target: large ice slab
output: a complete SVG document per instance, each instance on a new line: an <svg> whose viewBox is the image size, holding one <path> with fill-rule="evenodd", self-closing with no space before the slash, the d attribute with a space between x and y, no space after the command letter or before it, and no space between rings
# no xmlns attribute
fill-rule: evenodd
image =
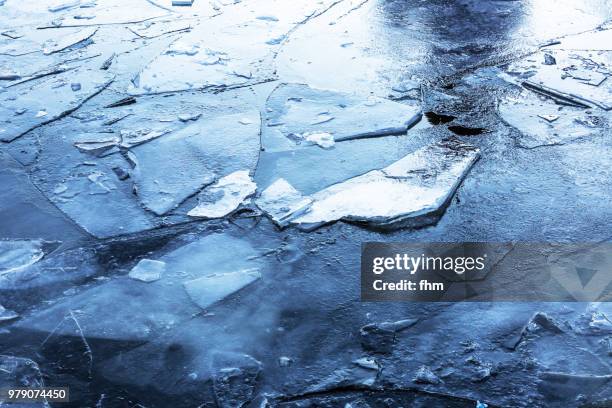
<svg viewBox="0 0 612 408"><path fill-rule="evenodd" d="M339 220L363 223L376 227L413 226L427 225L437 221L438 216L445 208L455 191L479 156L479 149L454 139L450 139L425 147L382 169L372 171L331 186L312 195L313 202L308 211L292 219L292 223L308 229Z"/></svg>
<svg viewBox="0 0 612 408"><path fill-rule="evenodd" d="M268 152L297 149L301 145L313 144L313 135L330 135L335 142L381 136L403 134L421 118L421 111L419 106L402 104L381 98L372 97L368 98L334 91L314 89L302 84L282 84L275 89L267 101L262 132L262 144Z"/></svg>
<svg viewBox="0 0 612 408"><path fill-rule="evenodd" d="M134 177L137 193L144 206L159 215L165 214L179 205L186 199L217 179L238 170L250 169L255 166L259 144L259 127L258 112L254 110L249 112L209 117L198 121L180 130L135 147L130 150L135 164ZM246 117L251 120L245 125L238 122Z"/></svg>

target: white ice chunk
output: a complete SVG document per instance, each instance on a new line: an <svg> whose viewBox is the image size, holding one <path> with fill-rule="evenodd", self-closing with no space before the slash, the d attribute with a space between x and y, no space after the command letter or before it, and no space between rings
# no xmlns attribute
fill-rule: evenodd
<svg viewBox="0 0 612 408"><path fill-rule="evenodd" d="M219 274L212 275L188 281L183 284L185 289L190 297L200 308L205 309L217 302L258 280L262 276L257 269L247 269L242 271Z"/></svg>
<svg viewBox="0 0 612 408"><path fill-rule="evenodd" d="M430 224L433 216L445 206L479 155L478 149L453 139L428 146L406 156L400 160L381 170L375 170L331 186L314 194L311 198L315 201L305 214L291 221L296 224L303 224L308 228L339 220L362 222L383 227L395 223L411 220L410 226Z"/></svg>
<svg viewBox="0 0 612 408"><path fill-rule="evenodd" d="M275 223L281 227L286 226L294 218L303 214L308 209L312 202L312 199L305 197L284 179L278 179L262 192L261 196L255 201L257 206L267 214Z"/></svg>
<svg viewBox="0 0 612 408"><path fill-rule="evenodd" d="M165 271L166 267L166 263L162 261L153 260L147 259L143 259L138 262L138 264L129 272L128 276L133 279L145 282L153 282L161 279L162 275Z"/></svg>
<svg viewBox="0 0 612 408"><path fill-rule="evenodd" d="M334 136L327 132L313 132L303 135L306 141L319 146L325 149L329 149L334 147L335 143Z"/></svg>
<svg viewBox="0 0 612 408"><path fill-rule="evenodd" d="M44 257L44 252L42 248L43 242L39 240L16 240L14 241L0 241L0 276L21 270L22 269L34 264Z"/></svg>
<svg viewBox="0 0 612 408"><path fill-rule="evenodd" d="M206 189L198 196L200 203L187 214L192 217L211 218L221 218L237 209L244 200L255 193L256 189L256 185L251 178L248 170L241 170L230 174L220 179L214 184Z"/></svg>

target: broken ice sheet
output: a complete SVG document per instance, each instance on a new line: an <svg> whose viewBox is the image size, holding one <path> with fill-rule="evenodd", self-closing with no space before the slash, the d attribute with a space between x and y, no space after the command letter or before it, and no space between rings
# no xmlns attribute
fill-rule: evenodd
<svg viewBox="0 0 612 408"><path fill-rule="evenodd" d="M568 106L560 106L541 98L529 91L523 91L519 94L506 97L499 104L499 113L505 122L519 130L522 134L517 141L519 146L530 149L542 146L562 144L595 134L599 131L596 127L587 126L588 122L599 121L597 116L590 115L582 109Z"/></svg>
<svg viewBox="0 0 612 408"><path fill-rule="evenodd" d="M68 35L65 34L54 40L50 40L43 45L43 54L48 55L83 45L90 40L97 33L97 28L85 28L87 29L80 30Z"/></svg>
<svg viewBox="0 0 612 408"><path fill-rule="evenodd" d="M94 70L76 69L53 76L43 78L12 87L0 94L0 141L9 142L42 125L52 122L73 112L90 99L105 89L112 82L112 77L103 71ZM18 109L28 109L16 120L10 119ZM78 82L82 84L81 90L73 91L69 84L73 82ZM46 115L39 115L38 112L46 112Z"/></svg>
<svg viewBox="0 0 612 408"><path fill-rule="evenodd" d="M158 330L171 328L193 318L201 309L193 299L208 307L240 289L241 284L248 284L258 271L263 272L265 264L259 251L254 248L248 240L236 238L228 234L209 234L153 260L167 264L162 279L145 284L125 276L121 276L97 286L86 289L80 293L41 310L18 323L22 328L51 333L71 310L80 310L78 318L86 338L119 339L139 341L148 340L155 336ZM193 290L191 298L182 283ZM210 275L220 275L216 278L205 279Z"/></svg>
<svg viewBox="0 0 612 408"><path fill-rule="evenodd" d="M261 278L260 272L256 269L249 269L234 272L214 274L185 282L184 285L185 289L194 303L204 310L211 306L218 301L227 297L256 281Z"/></svg>
<svg viewBox="0 0 612 408"><path fill-rule="evenodd" d="M189 216L194 217L211 219L224 217L237 209L245 199L254 194L256 190L256 184L252 181L248 170L241 170L230 174L220 179L212 185L206 188L198 196L199 204L188 213Z"/></svg>
<svg viewBox="0 0 612 408"><path fill-rule="evenodd" d="M217 177L222 177L235 171L254 168L259 150L259 124L257 111L209 117L192 123L181 129L130 149L135 165L133 178L137 187L137 193L142 203L155 214L162 215L173 209L204 187L214 182ZM237 121L246 116L253 119L250 125L240 125Z"/></svg>
<svg viewBox="0 0 612 408"><path fill-rule="evenodd" d="M21 270L37 262L43 258L45 254L43 248L43 242L39 240L13 240L9 241L5 240L0 240L0 276Z"/></svg>
<svg viewBox="0 0 612 408"><path fill-rule="evenodd" d="M319 9L323 9L331 1L327 0L319 4L310 2L290 3L279 1L262 2L258 4L258 12L274 11L280 21L266 21L255 18L251 10L251 6L246 3L233 4L231 12L223 13L192 29L190 33L185 34L160 55L146 65L134 80L128 91L133 94L150 94L193 89L224 88L256 83L274 78L273 56L280 43L269 40L283 37L301 21L306 19Z"/></svg>
<svg viewBox="0 0 612 408"><path fill-rule="evenodd" d="M558 62L554 65L546 65L534 63L537 59L543 58L542 53L530 56L509 66L508 72L519 76L523 86L533 91L552 98L562 103L586 107L597 107L607 110L612 109L612 81L607 79L612 73L607 67L610 62L611 52L601 52L596 54L586 51L580 51L548 50Z"/></svg>
<svg viewBox="0 0 612 408"><path fill-rule="evenodd" d="M459 185L479 156L478 148L450 139L423 148L380 170L375 170L331 186L312 195L313 204L303 215L294 218L291 222L303 228L309 229L334 221L341 220L364 223L372 226L381 227L409 226L413 227L435 223Z"/></svg>
<svg viewBox="0 0 612 408"><path fill-rule="evenodd" d="M332 91L314 89L302 84L284 84L277 87L267 100L262 133L262 143L267 152L294 150L300 146L295 144L305 141L319 144L323 147L332 147L333 141L338 142L355 139L389 135L403 134L421 118L421 107L402 104L380 98L368 98Z"/></svg>

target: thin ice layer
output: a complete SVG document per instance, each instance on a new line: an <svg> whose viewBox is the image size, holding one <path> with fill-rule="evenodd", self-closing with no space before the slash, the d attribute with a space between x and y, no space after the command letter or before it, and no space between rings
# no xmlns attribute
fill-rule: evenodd
<svg viewBox="0 0 612 408"><path fill-rule="evenodd" d="M412 226L430 224L434 215L443 209L465 176L479 156L478 148L450 139L421 149L406 156L402 159L381 170L375 170L332 186L312 195L313 203L308 212L292 221L292 223L307 226L315 226L339 220L362 222L378 226L385 226L406 221Z"/></svg>

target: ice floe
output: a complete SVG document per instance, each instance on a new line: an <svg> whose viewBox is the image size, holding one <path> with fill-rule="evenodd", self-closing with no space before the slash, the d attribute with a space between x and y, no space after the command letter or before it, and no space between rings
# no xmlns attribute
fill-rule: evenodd
<svg viewBox="0 0 612 408"><path fill-rule="evenodd" d="M312 229L328 223L340 220L363 223L374 227L387 228L406 226L415 227L434 223L447 204L461 182L479 156L478 149L454 139L450 139L423 148L380 170L374 170L331 186L311 195L312 203L305 212L301 207L295 209L301 213L293 216L287 211L282 211L285 206L282 200L276 203L284 207L273 209L269 206L263 205L265 211L271 211L272 217L278 219L278 214L287 213L283 218L290 218L290 222L306 229ZM287 186L278 185L286 190Z"/></svg>

